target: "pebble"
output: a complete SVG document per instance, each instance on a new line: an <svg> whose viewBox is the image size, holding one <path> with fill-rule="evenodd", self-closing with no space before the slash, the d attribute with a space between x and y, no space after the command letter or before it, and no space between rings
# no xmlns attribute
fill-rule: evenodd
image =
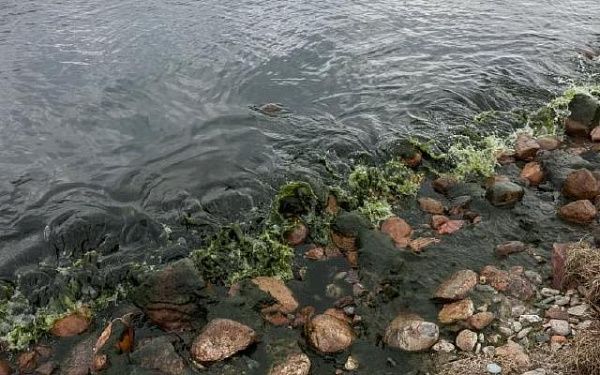
<svg viewBox="0 0 600 375"><path fill-rule="evenodd" d="M523 329L523 325L519 322L518 321L514 321L513 323L512 321L512 331L517 332L521 331Z"/></svg>
<svg viewBox="0 0 600 375"><path fill-rule="evenodd" d="M469 330L462 330L458 335L456 339L456 343L457 347L464 351L471 352L474 350L477 343L478 337L477 333Z"/></svg>
<svg viewBox="0 0 600 375"><path fill-rule="evenodd" d="M517 335L517 338L520 339L522 339L526 337L533 329L533 327L523 328Z"/></svg>
<svg viewBox="0 0 600 375"><path fill-rule="evenodd" d="M493 374L501 374L502 370L502 369L498 364L494 363L491 363L487 365L487 369L488 373Z"/></svg>
<svg viewBox="0 0 600 375"><path fill-rule="evenodd" d="M560 291L555 289L547 288L542 288L540 292L542 296L546 297L555 296L560 294Z"/></svg>
<svg viewBox="0 0 600 375"><path fill-rule="evenodd" d="M567 311L569 315L579 316L580 317L585 315L587 311L588 307L587 305L583 304L581 305L575 306L568 309Z"/></svg>
<svg viewBox="0 0 600 375"><path fill-rule="evenodd" d="M540 301L540 304L545 305L549 305L555 301L555 296L552 296Z"/></svg>
<svg viewBox="0 0 600 375"><path fill-rule="evenodd" d="M549 325L552 331L553 332L557 335L565 336L569 335L571 331L570 328L568 321L552 319L549 321Z"/></svg>
<svg viewBox="0 0 600 375"><path fill-rule="evenodd" d="M432 348L433 350L437 352L450 353L454 351L455 350L455 346L451 342L444 340L439 340Z"/></svg>
<svg viewBox="0 0 600 375"><path fill-rule="evenodd" d="M539 368L534 370L528 371L522 374L523 375L546 375L547 373L545 369Z"/></svg>
<svg viewBox="0 0 600 375"><path fill-rule="evenodd" d="M519 317L519 321L522 323L533 324L541 323L542 322L542 318L540 316L532 314L525 314L527 315L522 315Z"/></svg>
<svg viewBox="0 0 600 375"><path fill-rule="evenodd" d="M510 328L506 327L499 327L499 331L502 335L507 337L512 335L513 333L513 332Z"/></svg>
<svg viewBox="0 0 600 375"><path fill-rule="evenodd" d="M359 361L354 358L355 357L349 356L344 366L344 368L348 371L353 371L359 368Z"/></svg>
<svg viewBox="0 0 600 375"><path fill-rule="evenodd" d="M487 346L482 348L482 353L488 358L493 358L495 354L495 347L493 346Z"/></svg>
<svg viewBox="0 0 600 375"><path fill-rule="evenodd" d="M569 304L570 300L570 298L565 296L566 297L561 297L556 299L555 302L556 305L560 306L564 306Z"/></svg>
<svg viewBox="0 0 600 375"><path fill-rule="evenodd" d="M543 280L542 276L537 272L531 270L527 270L524 274L525 274L526 278L530 280L533 283L537 285L538 285L542 284Z"/></svg>

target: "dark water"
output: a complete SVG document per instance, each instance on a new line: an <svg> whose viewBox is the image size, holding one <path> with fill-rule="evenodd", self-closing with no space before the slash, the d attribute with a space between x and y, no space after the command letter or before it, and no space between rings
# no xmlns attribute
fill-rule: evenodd
<svg viewBox="0 0 600 375"><path fill-rule="evenodd" d="M58 2L28 1L3 1L0 6L0 275L10 276L16 268L61 251L61 246L49 246L43 239L84 224L89 232L112 232L121 247L156 240L162 233L161 224L173 225L182 210L203 210L208 222L226 222L267 201L275 186L289 178L319 174L314 163L327 153L347 158L361 151L372 153L381 142L394 135L418 134L439 137L484 109L509 109L518 104L547 100L557 90L585 75L576 51L598 42L600 3L594 0L554 1L358 1L299 2L273 1L100 1L67 0ZM268 102L282 102L291 114L274 119L249 111L248 106Z"/></svg>

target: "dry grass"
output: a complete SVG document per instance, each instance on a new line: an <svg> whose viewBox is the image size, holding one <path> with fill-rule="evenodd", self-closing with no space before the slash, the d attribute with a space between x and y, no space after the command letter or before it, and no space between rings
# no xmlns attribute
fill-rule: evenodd
<svg viewBox="0 0 600 375"><path fill-rule="evenodd" d="M565 363L565 367L570 370L570 374L585 375L596 375L600 374L600 329L597 327L579 332L574 341L571 348L563 353L563 363Z"/></svg>
<svg viewBox="0 0 600 375"><path fill-rule="evenodd" d="M566 285L575 284L584 287L586 291L584 297L593 305L598 306L600 301L600 250L585 242L581 242L567 249L566 269L565 280Z"/></svg>

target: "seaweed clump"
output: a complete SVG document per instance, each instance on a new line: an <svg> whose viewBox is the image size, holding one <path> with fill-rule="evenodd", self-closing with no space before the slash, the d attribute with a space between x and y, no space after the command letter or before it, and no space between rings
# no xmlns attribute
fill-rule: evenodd
<svg viewBox="0 0 600 375"><path fill-rule="evenodd" d="M468 140L463 141L451 146L447 155L448 160L453 164L450 174L458 179L463 180L472 177L488 177L493 175L498 164L497 159L500 155L508 149L507 142L497 136L491 135L476 143L472 141Z"/></svg>

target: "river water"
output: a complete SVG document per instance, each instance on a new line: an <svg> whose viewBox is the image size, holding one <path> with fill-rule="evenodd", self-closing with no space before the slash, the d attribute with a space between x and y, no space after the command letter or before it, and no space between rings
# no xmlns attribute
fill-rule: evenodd
<svg viewBox="0 0 600 375"><path fill-rule="evenodd" d="M571 83L583 80L586 74L579 51L598 47L600 36L600 2L593 0L482 1L434 0L392 1L274 1L105 0L21 1L3 0L0 9L0 276L11 278L17 270L75 246L84 252L106 241L109 232L112 245L125 249L156 242L164 234L162 225L177 226L179 214L186 210L200 211L211 225L237 220L254 207L264 205L281 182L298 176L319 176L318 161L328 154L346 161L362 153L372 154L387 138L411 134L441 138L479 112L544 102ZM253 111L249 107L269 102L281 103L289 113L276 119Z"/></svg>

